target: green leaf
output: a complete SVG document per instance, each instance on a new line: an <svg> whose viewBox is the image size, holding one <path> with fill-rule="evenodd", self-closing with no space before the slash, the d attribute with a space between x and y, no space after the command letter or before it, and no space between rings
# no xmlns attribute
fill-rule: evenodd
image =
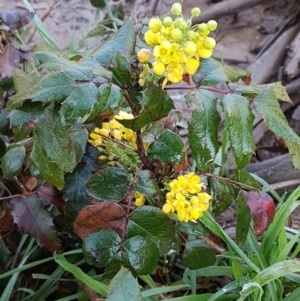
<svg viewBox="0 0 300 301"><path fill-rule="evenodd" d="M13 109L10 113L10 125L15 135L15 141L19 141L26 138L34 128L40 116L44 113L45 108L46 107L42 105L44 104L31 102L26 102L22 107L15 109Z"/></svg>
<svg viewBox="0 0 300 301"><path fill-rule="evenodd" d="M91 68L89 67L84 66L77 62L69 60L53 53L42 51L40 52L35 52L35 56L36 56L40 63L42 68L48 69L50 71L57 71L62 70L69 75L74 79L78 81L88 81L92 79L93 73Z"/></svg>
<svg viewBox="0 0 300 301"><path fill-rule="evenodd" d="M143 300L139 285L137 281L132 275L129 270L126 269L122 267L121 269L113 279L112 279L108 288L107 295L107 301L119 301L124 300L137 301L141 301Z"/></svg>
<svg viewBox="0 0 300 301"><path fill-rule="evenodd" d="M116 79L116 84L123 86L130 85L132 81L131 68L128 60L119 50L112 58L112 66L113 64L112 71L114 78L115 81Z"/></svg>
<svg viewBox="0 0 300 301"><path fill-rule="evenodd" d="M243 77L247 77L251 76L251 72L236 67L230 66L226 64L211 58L201 61L200 67L193 76L193 80L196 84L200 84L203 86L208 86L215 85L222 82L236 82Z"/></svg>
<svg viewBox="0 0 300 301"><path fill-rule="evenodd" d="M220 121L220 117L216 108L217 104L217 98L212 92L205 90L193 90L186 95L187 103L188 107L192 110L192 115L188 125L189 133L188 137L191 150L197 166L199 170L204 171L208 169L208 163L213 159L217 152L218 148L218 128Z"/></svg>
<svg viewBox="0 0 300 301"><path fill-rule="evenodd" d="M278 103L276 94L270 90L265 90L255 98L253 102L255 109L259 115L261 115L265 122L268 129L274 133L276 137L284 139L291 155L293 155L293 162L298 169L300 166L298 159L300 158L299 154L300 144L300 138L293 130L289 125Z"/></svg>
<svg viewBox="0 0 300 301"><path fill-rule="evenodd" d="M212 178L208 180L214 192L214 200L216 200L215 207L214 209L216 214L219 215L227 209L232 203L235 199L236 196L235 189L232 184L221 181Z"/></svg>
<svg viewBox="0 0 300 301"><path fill-rule="evenodd" d="M85 284L93 290L98 293L105 297L107 296L108 285L107 287L107 285L92 278L75 265L70 263L66 260L64 256L56 254L54 256L55 262L61 266L67 271L73 274L77 279Z"/></svg>
<svg viewBox="0 0 300 301"><path fill-rule="evenodd" d="M44 208L41 199L35 195L27 195L25 194L18 197L12 199L10 205L11 213L13 217L15 222L21 230L35 238L39 246L51 252L62 251L62 245L54 226L53 219L49 211Z"/></svg>
<svg viewBox="0 0 300 301"><path fill-rule="evenodd" d="M32 155L35 159L34 161L42 173L42 169L44 169L42 165L43 163L35 153L38 148L43 148L49 159L57 164L60 168L62 170L66 172L72 172L76 165L76 155L72 138L71 134L71 130L65 131L62 126L59 119L57 119L54 112L52 107L47 107L44 112L44 113L40 118L34 130L34 142L33 155ZM35 146L40 143L39 147Z"/></svg>
<svg viewBox="0 0 300 301"><path fill-rule="evenodd" d="M171 245L174 240L174 230L171 222L167 215L166 215L158 208L150 206L143 206L132 211L130 215L130 219L127 228L127 240L131 237L139 235L145 237L150 237L159 249L160 255L162 255L169 250Z"/></svg>
<svg viewBox="0 0 300 301"><path fill-rule="evenodd" d="M62 116L63 124L66 124L70 126L77 122L82 123L87 120L92 109L97 99L98 90L96 86L92 83L87 83L85 84L77 85L63 103L60 110L60 115Z"/></svg>
<svg viewBox="0 0 300 301"><path fill-rule="evenodd" d="M143 91L143 97L142 104L143 108L140 115L137 118L129 120L120 120L119 122L123 124L125 127L130 128L134 131L140 130L145 126L151 122L159 120L167 116L173 107L173 102L171 98L167 94L165 91L151 84Z"/></svg>
<svg viewBox="0 0 300 301"><path fill-rule="evenodd" d="M245 97L239 95L231 94L226 94L223 98L220 104L225 112L227 113L229 121L227 126L229 133L229 138L230 142L238 169L242 169L249 163L252 156L255 150L255 143L253 137L252 131L254 116L251 111L250 107L249 102Z"/></svg>
<svg viewBox="0 0 300 301"><path fill-rule="evenodd" d="M155 141L157 136L163 131L164 127L162 123L160 122L154 122L156 123L152 123L146 126L142 133L143 137L143 143L151 143Z"/></svg>
<svg viewBox="0 0 300 301"><path fill-rule="evenodd" d="M153 198L158 195L160 195L160 189L159 187L155 176L151 171L147 170L143 170L139 172L138 172L135 177L135 183L133 187L133 190L137 191L146 196Z"/></svg>
<svg viewBox="0 0 300 301"><path fill-rule="evenodd" d="M249 230L251 219L250 210L247 204L246 194L240 192L236 200L237 206L237 216L236 237L236 242L239 247L243 246L247 237L247 236Z"/></svg>
<svg viewBox="0 0 300 301"><path fill-rule="evenodd" d="M1 135L0 137L0 159L5 155L6 151L6 145L5 141L1 138Z"/></svg>
<svg viewBox="0 0 300 301"><path fill-rule="evenodd" d="M177 290L181 290L186 289L184 290L190 289L190 285L186 284L180 284L178 285L173 285L160 287L156 287L151 289L148 289L142 292L142 295L144 298L157 295L160 294L172 292ZM195 301L203 301L202 299L198 299ZM208 300L208 297L207 299L204 300ZM180 301L179 299L176 300ZM199 297L199 295L196 296Z"/></svg>
<svg viewBox="0 0 300 301"><path fill-rule="evenodd" d="M251 186L258 189L259 190L261 190L261 186L254 178L249 172L244 169L240 170L236 170L235 174L236 178L237 181L244 184Z"/></svg>
<svg viewBox="0 0 300 301"><path fill-rule="evenodd" d="M110 19L106 19L96 24L96 26L89 31L85 38L87 39L88 38L102 36L107 34L111 34L115 32L110 28L105 25L107 25L112 24L114 21Z"/></svg>
<svg viewBox="0 0 300 301"><path fill-rule="evenodd" d="M148 157L159 160L163 162L177 164L182 162L184 158L184 143L179 135L171 131L166 129L159 136L149 147L147 150Z"/></svg>
<svg viewBox="0 0 300 301"><path fill-rule="evenodd" d="M87 122L93 121L96 117L97 118L99 113L103 112L108 113L112 113L118 108L119 108L123 99L123 94L122 90L118 86L111 83L107 84L108 83L104 83L98 88L98 92L99 92L95 103Z"/></svg>
<svg viewBox="0 0 300 301"><path fill-rule="evenodd" d="M188 240L186 243L185 250L183 256L183 257L185 264L189 269L193 270L205 267L214 265L215 261L216 263L216 258L215 254L208 246L204 241L194 239L192 240Z"/></svg>
<svg viewBox="0 0 300 301"><path fill-rule="evenodd" d="M109 229L105 230L102 230L91 234L83 240L83 254L85 259L88 264L98 267L105 267L111 262L118 251L120 247L121 239L119 235L115 232Z"/></svg>
<svg viewBox="0 0 300 301"><path fill-rule="evenodd" d="M76 155L76 163L79 163L81 160L86 151L86 149L88 138L88 132L85 128L81 127L80 128L74 127L73 127L71 132L71 136L74 144L74 147Z"/></svg>
<svg viewBox="0 0 300 301"><path fill-rule="evenodd" d="M66 225L68 229L73 229L73 224L77 215L83 208L91 203L91 199L87 193L85 188L85 184L88 180L95 172L95 167L93 162L90 158L85 155L82 159L81 163L78 165L76 167L72 173L67 173L65 176L65 186L63 192L64 199L66 202L65 217L66 221Z"/></svg>
<svg viewBox="0 0 300 301"><path fill-rule="evenodd" d="M20 69L16 69L14 72L13 77L14 84L17 92L16 94L10 97L6 108L9 110L11 110L19 107L22 106L26 99L28 99L30 94L34 92L36 86L43 78L42 76L38 76L38 74L37 73L33 73L29 74L26 73Z"/></svg>
<svg viewBox="0 0 300 301"><path fill-rule="evenodd" d="M281 82L274 82L276 83L271 83L259 85L245 85L229 84L230 89L236 93L240 93L244 96L254 98L265 90L272 90L275 94L278 99L284 101L292 103L284 87Z"/></svg>
<svg viewBox="0 0 300 301"><path fill-rule="evenodd" d="M31 93L25 97L31 99L34 101L39 101L43 103L54 102L63 100L70 95L74 88L75 88L76 84L74 80L71 76L64 72L54 72L56 73L51 73L43 77L33 88L33 93Z"/></svg>
<svg viewBox="0 0 300 301"><path fill-rule="evenodd" d="M136 37L134 29L134 24L132 19L128 18L116 33L112 36L111 36L109 40L98 48L94 52L91 56L92 61L94 57L97 62L106 67L109 65L112 59L113 55L119 51L121 51L124 55L129 57L133 55L134 51Z"/></svg>
<svg viewBox="0 0 300 301"><path fill-rule="evenodd" d="M11 255L11 253L9 249L4 243L2 239L0 241L0 267L3 266L5 266L10 259ZM1 275L1 270L0 273Z"/></svg>
<svg viewBox="0 0 300 301"><path fill-rule="evenodd" d="M108 167L94 174L86 184L86 189L88 194L93 197L99 200L103 200L116 202L120 202L125 196L128 190L129 182L130 184L130 179L128 175L124 170L114 167Z"/></svg>
<svg viewBox="0 0 300 301"><path fill-rule="evenodd" d="M5 109L0 109L0 134L6 135L8 136L12 135L12 130L11 132L10 125L9 112Z"/></svg>
<svg viewBox="0 0 300 301"><path fill-rule="evenodd" d="M9 146L8 146L5 154L2 159L2 167L3 175L7 178L12 178L18 174L22 167L24 159L25 159L26 152L24 146L19 144L13 144Z"/></svg>
<svg viewBox="0 0 300 301"><path fill-rule="evenodd" d="M152 273L155 271L159 257L159 252L158 248L155 244L150 237L145 237L138 235L125 240L124 247L124 252L122 255L126 264L127 262L134 271L139 275L147 275Z"/></svg>

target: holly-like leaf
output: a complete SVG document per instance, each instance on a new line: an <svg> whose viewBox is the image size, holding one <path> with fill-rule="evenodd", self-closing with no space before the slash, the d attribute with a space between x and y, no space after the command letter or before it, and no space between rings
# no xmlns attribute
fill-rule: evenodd
<svg viewBox="0 0 300 301"><path fill-rule="evenodd" d="M129 57L133 55L135 46L136 36L134 29L134 25L133 20L129 18L124 23L120 28L115 34L111 36L109 40L98 48L94 52L91 56L92 61L94 57L97 62L106 67L110 64L113 56L120 50L125 56Z"/></svg>
<svg viewBox="0 0 300 301"><path fill-rule="evenodd" d="M80 81L88 81L92 79L93 73L91 68L80 64L80 63L70 60L53 53L45 51L39 51L34 53L35 55L41 65L41 67L49 70L50 71L55 71L62 70L69 75L75 80Z"/></svg>
<svg viewBox="0 0 300 301"><path fill-rule="evenodd" d="M159 258L159 251L156 245L150 237L145 237L137 235L129 238L125 241L124 245L124 249L123 258L125 263L129 264L132 269L139 275L147 275L153 273L157 265Z"/></svg>
<svg viewBox="0 0 300 301"><path fill-rule="evenodd" d="M222 82L236 82L240 79L244 77L251 77L251 72L236 67L230 66L226 64L211 58L202 61L199 68L193 76L193 80L196 84L200 84L200 82L202 86L208 86L215 85Z"/></svg>
<svg viewBox="0 0 300 301"><path fill-rule="evenodd" d="M93 162L88 156L83 156L82 160L76 167L72 173L67 173L65 176L65 186L63 192L64 197L66 204L65 213L66 225L68 229L73 229L73 224L77 215L85 206L90 205L91 201L90 197L87 193L85 188L85 184L88 180L95 172L95 167Z"/></svg>
<svg viewBox="0 0 300 301"><path fill-rule="evenodd" d="M40 247L45 248L50 252L61 251L62 249L61 243L58 237L57 233L54 229L53 219L48 211L44 208L40 199L35 195L22 195L12 200L10 206L11 212L14 218L14 221L18 226L21 230L35 238Z"/></svg>
<svg viewBox="0 0 300 301"><path fill-rule="evenodd" d="M69 125L70 126L77 122L84 123L82 122L86 121L96 101L98 92L97 87L92 83L87 83L85 84L77 85L63 103L60 110L60 114L63 120L63 124Z"/></svg>
<svg viewBox="0 0 300 301"><path fill-rule="evenodd" d="M65 131L59 119L56 118L52 107L50 106L44 110L44 114L40 118L34 130L34 144L33 153L34 161L40 170L43 169L43 162L40 162L38 155L35 154L37 147L36 145L40 143L39 148L43 148L47 155L47 156L51 161L56 163L60 168L62 170L66 172L72 172L76 165L76 155L72 138L71 134L71 130Z"/></svg>
<svg viewBox="0 0 300 301"><path fill-rule="evenodd" d="M29 94L26 98L32 99L34 101L39 101L43 103L54 102L63 100L68 97L76 86L75 80L71 76L64 72L54 72L56 73L51 73L43 77L34 87L34 92Z"/></svg>
<svg viewBox="0 0 300 301"><path fill-rule="evenodd" d="M71 136L74 144L74 147L76 155L76 163L79 163L81 160L86 151L86 149L88 138L88 131L83 127L73 127L71 132Z"/></svg>
<svg viewBox="0 0 300 301"><path fill-rule="evenodd" d="M216 258L215 254L204 241L193 239L195 240L188 240L186 243L185 250L183 256L184 261L186 266L190 269L193 270L205 267L214 265L215 261L216 263Z"/></svg>
<svg viewBox="0 0 300 301"><path fill-rule="evenodd" d="M130 271L122 267L120 271L117 274L111 281L108 287L107 296L107 301L122 301L120 300L142 301L143 299L138 282L137 281L132 275Z"/></svg>
<svg viewBox="0 0 300 301"><path fill-rule="evenodd" d="M132 211L130 215L130 219L127 228L127 239L139 235L145 237L150 237L159 249L160 255L162 255L167 251L168 251L174 239L174 230L171 223L170 219L158 208L150 206L143 206Z"/></svg>
<svg viewBox="0 0 300 301"><path fill-rule="evenodd" d="M114 31L110 28L105 25L109 25L114 22L112 19L106 19L96 24L96 26L89 31L85 38L87 39L88 38L102 36L108 34L112 34Z"/></svg>
<svg viewBox="0 0 300 301"><path fill-rule="evenodd" d="M239 193L239 194L236 201L237 205L237 216L236 237L236 242L241 248L245 242L249 230L251 218L249 207L247 206L247 202L246 195L243 193Z"/></svg>
<svg viewBox="0 0 300 301"><path fill-rule="evenodd" d="M74 230L81 239L85 239L89 234L102 230L110 229L118 233L122 237L124 233L125 229L126 221L126 214L122 207L117 204L110 202L99 202L98 204L92 205L87 206L81 210L76 219L74 223Z"/></svg>
<svg viewBox="0 0 300 301"><path fill-rule="evenodd" d="M193 90L186 95L187 103L188 107L192 110L192 115L188 125L189 133L188 137L191 150L197 165L198 169L204 171L208 169L208 162L214 158L218 149L218 128L220 121L220 117L216 108L217 102L217 98L212 92L205 90Z"/></svg>
<svg viewBox="0 0 300 301"><path fill-rule="evenodd" d="M154 174L148 170L141 170L135 177L135 183L133 187L133 189L137 191L146 196L153 198L158 195L160 195L160 191L156 178Z"/></svg>
<svg viewBox="0 0 300 301"><path fill-rule="evenodd" d="M231 94L226 94L223 98L220 104L225 112L227 113L229 121L227 128L229 132L229 138L230 142L238 169L242 169L249 163L252 156L255 150L255 144L253 136L252 131L254 116L251 111L250 107L249 102L245 97L239 95Z"/></svg>
<svg viewBox="0 0 300 301"><path fill-rule="evenodd" d="M122 91L120 87L111 83L108 84L104 83L98 89L98 96L88 119L87 122L93 121L100 114L103 112L108 113L112 113L118 108L119 108L124 96Z"/></svg>
<svg viewBox="0 0 300 301"><path fill-rule="evenodd" d="M11 178L17 175L21 169L24 161L26 152L24 146L19 144L13 144L8 147L6 152L2 159L2 167L3 175L7 178Z"/></svg>
<svg viewBox="0 0 300 301"><path fill-rule="evenodd" d="M185 152L184 151L184 143L179 135L169 130L164 130L152 144L151 143L148 149L147 148L147 153L150 158L156 159L164 162L176 164L183 162Z"/></svg>
<svg viewBox="0 0 300 301"><path fill-rule="evenodd" d="M254 231L257 236L261 235L265 232L272 221L275 215L276 209L273 199L265 192L249 192L247 196L247 204L250 209L250 212L253 218L254 222Z"/></svg>
<svg viewBox="0 0 300 301"><path fill-rule="evenodd" d="M259 115L261 115L265 122L268 129L274 133L276 137L284 139L291 155L295 154L293 161L296 167L299 167L298 155L298 151L300 148L300 138L293 130L289 125L278 103L276 94L271 90L265 90L255 98L253 102L255 109Z"/></svg>
<svg viewBox="0 0 300 301"><path fill-rule="evenodd" d="M131 69L128 59L119 51L112 57L112 64L113 66L112 70L113 74L114 81L115 79L116 84L124 86L129 85L130 85L132 80L131 71L130 73Z"/></svg>
<svg viewBox="0 0 300 301"><path fill-rule="evenodd" d="M86 189L88 194L99 200L106 200L114 202L120 202L125 196L127 192L130 181L129 175L123 170L119 168L113 167L108 167L94 174L86 184Z"/></svg>
<svg viewBox="0 0 300 301"><path fill-rule="evenodd" d="M126 120L120 120L119 122L123 124L125 127L130 128L134 131L140 130L145 126L150 123L161 119L167 116L173 107L173 102L172 100L165 91L151 84L149 84L147 88L143 91L143 95L142 104L143 108L140 115L134 119Z"/></svg>
<svg viewBox="0 0 300 301"><path fill-rule="evenodd" d="M86 263L98 267L106 267L114 258L118 251L120 247L121 239L119 235L115 232L109 229L105 230L102 230L91 234L86 237L83 242L83 253Z"/></svg>

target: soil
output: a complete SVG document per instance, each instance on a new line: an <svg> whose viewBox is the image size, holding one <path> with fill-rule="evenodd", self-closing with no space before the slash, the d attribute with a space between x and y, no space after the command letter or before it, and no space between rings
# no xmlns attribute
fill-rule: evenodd
<svg viewBox="0 0 300 301"><path fill-rule="evenodd" d="M262 5L257 5L241 11L235 14L225 15L218 20L218 29L215 34L217 45L214 55L215 58L221 59L235 66L246 68L256 59L257 54L261 48L267 45L267 40L271 38L281 29L285 21L292 12L292 8L296 0L280 0L278 1L261 1ZM76 48L78 44L85 36L97 23L105 18L105 8L99 11L91 5L90 1L84 0L57 0L55 5L50 11L44 21L45 26L58 46L62 49L70 47ZM156 14L161 15L167 13L170 7L175 1L169 0L143 0L129 1L122 0L110 2L115 5L121 5L125 17L131 16L141 23L146 23L147 17L151 16L156 2L158 3L156 10ZM285 63L289 56L288 47L291 45L286 45L285 60L281 61L279 65L275 66L268 66L270 74L274 75L269 81L281 80L285 85L294 79L282 77L282 72ZM40 17L54 0L29 0L30 4ZM18 0L3 0L2 6L2 10L12 10L21 12L25 12L23 2ZM272 135L262 133L262 139L258 145L261 147L277 144ZM217 5L223 1L209 0L198 0L197 5L204 11L213 5ZM183 0L183 14L189 16L191 8L195 6L195 0ZM256 160L267 160L271 157L281 155L281 151L275 152L268 150L261 153L261 158ZM295 129L300 127L300 123L299 119L292 118L297 112L293 116L293 111L297 109L297 105L287 112L291 118L292 124ZM37 32L28 45L32 48L41 38ZM300 103L300 88L294 93L293 102ZM227 219L233 219L232 210L226 218L228 228L232 227L232 223ZM299 214L296 214L294 218L296 220L295 227L299 227ZM286 173L286 179L281 180L289 180L289 173ZM296 22L300 22L299 16ZM89 43L88 39L84 43Z"/></svg>

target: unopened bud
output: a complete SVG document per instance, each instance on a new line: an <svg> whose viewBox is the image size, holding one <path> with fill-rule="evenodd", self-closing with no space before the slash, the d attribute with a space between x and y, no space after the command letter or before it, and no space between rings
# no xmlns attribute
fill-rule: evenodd
<svg viewBox="0 0 300 301"><path fill-rule="evenodd" d="M162 24L161 20L157 17L158 18L154 18L150 19L149 24L149 29L154 33L155 33L159 32L162 26Z"/></svg>
<svg viewBox="0 0 300 301"><path fill-rule="evenodd" d="M163 20L163 25L166 27L170 27L173 23L173 21L171 17L165 17Z"/></svg>
<svg viewBox="0 0 300 301"><path fill-rule="evenodd" d="M200 15L201 11L198 7L196 7L191 10L191 15L194 17L198 17Z"/></svg>
<svg viewBox="0 0 300 301"><path fill-rule="evenodd" d="M180 3L174 3L171 8L171 12L174 16L178 16L182 14L182 7Z"/></svg>
<svg viewBox="0 0 300 301"><path fill-rule="evenodd" d="M139 62L144 64L149 62L150 58L150 55L151 51L149 49L143 48L139 50L137 54Z"/></svg>
<svg viewBox="0 0 300 301"><path fill-rule="evenodd" d="M217 22L214 20L210 20L209 22L208 20L207 26L208 24L208 28L211 32L212 31L216 30L217 26Z"/></svg>

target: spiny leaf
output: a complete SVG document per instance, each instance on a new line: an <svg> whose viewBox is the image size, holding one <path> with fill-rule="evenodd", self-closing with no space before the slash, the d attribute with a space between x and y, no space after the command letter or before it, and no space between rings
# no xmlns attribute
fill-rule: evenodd
<svg viewBox="0 0 300 301"><path fill-rule="evenodd" d="M120 120L119 122L123 124L125 127L130 128L134 131L139 130L151 122L159 120L167 116L173 107L173 102L172 100L165 91L149 83L149 86L143 91L143 95L142 104L143 108L140 115L134 119L126 120Z"/></svg>
<svg viewBox="0 0 300 301"><path fill-rule="evenodd" d="M114 79L118 85L126 86L131 84L132 78L130 71L131 71L131 68L127 57L123 55L119 50L112 58L112 63L113 67L112 71L113 73Z"/></svg>
<svg viewBox="0 0 300 301"><path fill-rule="evenodd" d="M217 103L217 99L212 92L205 90L193 90L186 95L187 103L188 107L192 110L192 115L189 121L189 133L188 137L193 156L196 162L198 169L204 171L208 169L208 162L214 158L218 148L218 128L220 120L219 114L216 108Z"/></svg>
<svg viewBox="0 0 300 301"><path fill-rule="evenodd" d="M240 79L244 77L251 77L251 72L236 67L230 66L211 58L208 59L205 59L201 62L200 67L197 71L193 76L193 80L196 84L200 84L200 82L202 86L208 86L215 85L222 82L236 82Z"/></svg>
<svg viewBox="0 0 300 301"><path fill-rule="evenodd" d="M251 111L250 106L248 101L245 97L237 95L231 94L226 94L221 101L221 105L223 109L228 115L229 121L228 126L229 136L230 142L238 169L243 169L249 162L255 150L255 144L252 133L252 128L253 124L254 116Z"/></svg>
<svg viewBox="0 0 300 301"><path fill-rule="evenodd" d="M46 248L49 252L60 251L62 248L61 243L58 237L57 233L54 229L53 219L50 214L43 206L41 200L37 196L33 195L23 195L13 199L10 206L14 221L20 229L34 237L42 248Z"/></svg>

